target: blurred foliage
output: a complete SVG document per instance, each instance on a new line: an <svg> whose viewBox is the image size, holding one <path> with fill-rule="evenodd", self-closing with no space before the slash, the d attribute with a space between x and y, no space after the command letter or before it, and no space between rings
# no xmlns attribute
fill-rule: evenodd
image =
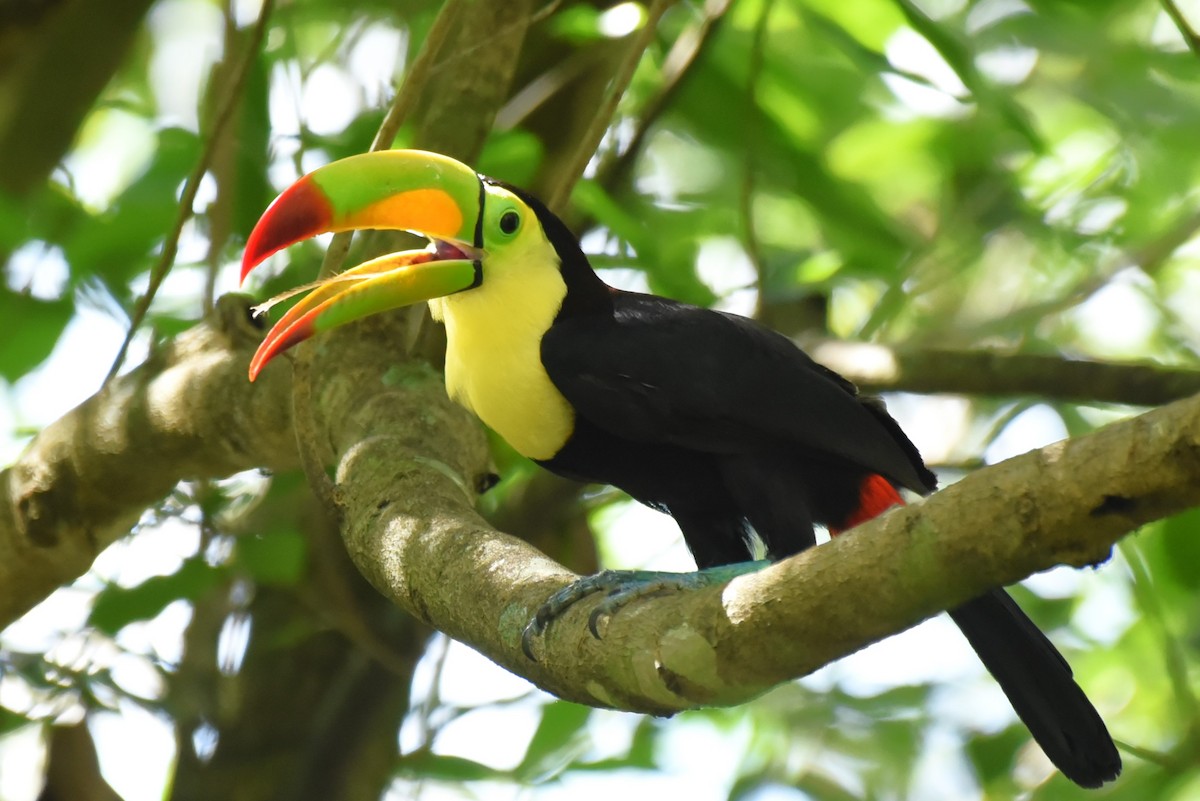
<svg viewBox="0 0 1200 801"><path fill-rule="evenodd" d="M572 196L585 247L610 281L760 315L789 334L812 332L906 344L995 349L1196 366L1200 334L1200 159L1200 57L1158 0L738 0L686 0L669 9L587 177ZM478 701L478 679L453 681L454 661L426 654L406 719L390 721L405 756L386 765L396 798L547 797L590 791L733 799L1072 799L1089 795L1050 771L1010 712L994 712L995 689L974 672L952 684L926 678L863 690L836 666L738 709L694 712L669 722L590 710L539 696ZM49 423L32 401L49 391L81 401L95 386L47 385L51 353L86 311L124 328L178 214L177 201L204 148L256 9L250 1L158 0L125 60L43 187L28 197L0 197L0 254L8 255L0 295L0 384L13 427L4 453L15 456L23 427ZM196 710L222 708L194 678L195 665L221 665L212 687L236 680L246 636L274 644L310 641L331 625L369 654L386 647L324 609L342 603L329 588L325 552L251 479L186 487L119 548L136 554L154 530L200 530L195 545L150 577L106 562L67 592L91 612L64 616L59 629L0 639L0 735L65 714L139 703L178 726L178 748L204 763L206 743L233 724ZM440 5L432 0L281 1L246 80L229 136L216 148L171 272L150 309L156 336L174 334L199 318L215 291L233 290L240 245L273 194L309 168L366 149ZM1130 746L1124 777L1096 797L1170 801L1200 798L1200 512L1147 526L1102 573L1035 583L1018 598L1063 648L1118 739ZM631 3L553 3L531 32L513 102L478 160L481 171L536 187L558 142L556 93L627 30ZM895 408L944 479L962 468L1043 443L1056 432L1079 434L1135 410L1029 399L902 399ZM485 500L490 509L504 507L537 472L501 445L496 455L505 479ZM322 249L308 242L258 288L265 294L313 275ZM255 607L262 589L295 593L291 619ZM110 668L132 660L157 678L132 680ZM581 499L594 512L622 499L604 492ZM483 728L466 746L448 735L456 725ZM190 620L186 649L162 647ZM467 684L477 700L460 707L450 699ZM1199 27L1200 6L1184 6Z"/></svg>

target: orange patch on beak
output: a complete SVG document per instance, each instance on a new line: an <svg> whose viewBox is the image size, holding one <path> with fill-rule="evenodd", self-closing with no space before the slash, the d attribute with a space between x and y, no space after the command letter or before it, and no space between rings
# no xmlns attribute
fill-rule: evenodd
<svg viewBox="0 0 1200 801"><path fill-rule="evenodd" d="M460 230L463 222L462 213L457 204L450 195L439 189L422 188L391 195L360 210L347 215L337 222L342 229L395 228L400 227L420 233L443 237L454 237Z"/></svg>

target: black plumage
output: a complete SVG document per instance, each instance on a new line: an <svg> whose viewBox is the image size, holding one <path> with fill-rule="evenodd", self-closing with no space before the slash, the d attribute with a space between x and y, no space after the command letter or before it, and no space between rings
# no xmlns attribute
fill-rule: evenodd
<svg viewBox="0 0 1200 801"><path fill-rule="evenodd" d="M638 500L673 515L700 568L749 560L752 530L761 538L771 559L783 558L815 544L814 523L841 530L882 509L864 510L866 482L881 475L889 492L900 487L928 495L937 484L914 446L878 400L858 394L852 383L810 359L788 339L747 319L656 297L609 289L594 273L571 232L534 197L512 188L533 209L560 258L568 293L558 317L542 339L541 360L552 382L575 410L575 429L564 446L542 465L567 477L614 485ZM1100 716L1074 680L1067 662L1003 590L995 589L949 612L1052 762L1070 779L1087 788L1119 775L1121 760Z"/></svg>

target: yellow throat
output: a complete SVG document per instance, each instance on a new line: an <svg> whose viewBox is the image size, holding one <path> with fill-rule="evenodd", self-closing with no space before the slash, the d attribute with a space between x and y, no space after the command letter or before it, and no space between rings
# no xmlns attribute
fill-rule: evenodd
<svg viewBox="0 0 1200 801"><path fill-rule="evenodd" d="M552 324L566 294L566 286L559 271L557 255L537 225L528 225L505 250L502 262L493 256L485 260L483 283L477 288L430 301L431 314L446 324L448 342L445 375L448 394L503 437L517 451L528 458L543 460L553 457L569 439L574 425L574 411L550 380L541 362L540 341Z"/></svg>

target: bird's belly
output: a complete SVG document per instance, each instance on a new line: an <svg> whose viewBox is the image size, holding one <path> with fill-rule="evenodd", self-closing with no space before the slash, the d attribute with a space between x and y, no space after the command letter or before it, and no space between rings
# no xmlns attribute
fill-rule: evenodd
<svg viewBox="0 0 1200 801"><path fill-rule="evenodd" d="M485 345L452 342L447 352L446 381L450 396L473 412L521 454L535 460L549 459L559 451L570 437L574 423L574 411L550 380L540 360L539 341L530 343L506 343L493 341Z"/></svg>

